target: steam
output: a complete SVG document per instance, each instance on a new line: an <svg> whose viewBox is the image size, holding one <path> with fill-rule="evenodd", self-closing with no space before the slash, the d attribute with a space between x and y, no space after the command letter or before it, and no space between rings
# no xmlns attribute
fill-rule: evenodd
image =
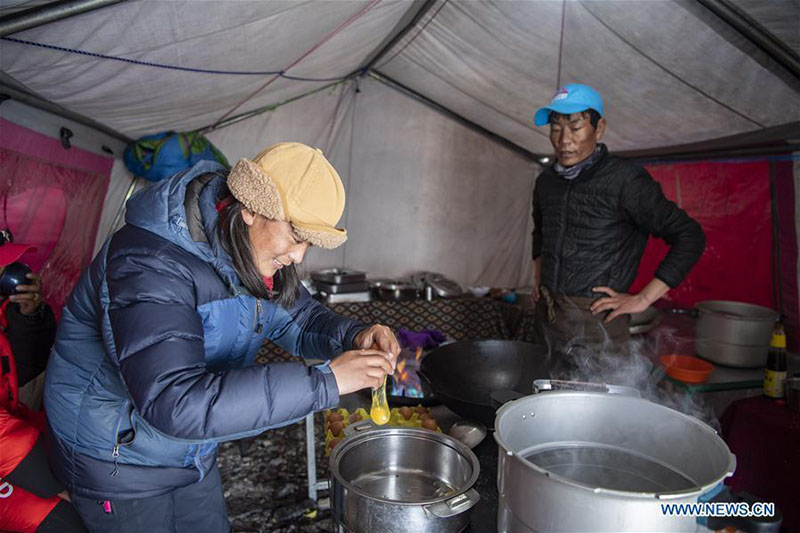
<svg viewBox="0 0 800 533"><path fill-rule="evenodd" d="M566 319L565 330L579 333L566 342L551 331L545 332L545 339L549 349L549 358L554 356L552 378L632 387L638 390L643 398L697 418L719 432L721 426L711 406L707 404L696 394L692 395L682 389L667 390L658 384L665 377L665 370L658 360L658 356L673 353L680 353L688 343L688 339L679 336L676 329L662 327L654 329L650 335L639 338L633 338L623 347L616 346L602 327L591 325L587 327L583 312L576 308L559 315L559 321ZM553 350L560 345L560 350Z"/></svg>

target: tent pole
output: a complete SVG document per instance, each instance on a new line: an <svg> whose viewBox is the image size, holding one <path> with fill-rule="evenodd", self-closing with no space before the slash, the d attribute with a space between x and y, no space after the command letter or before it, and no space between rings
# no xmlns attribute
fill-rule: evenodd
<svg viewBox="0 0 800 533"><path fill-rule="evenodd" d="M800 78L800 57L792 50L776 39L731 2L727 0L697 0L700 4L739 33L750 42L769 56L797 78Z"/></svg>
<svg viewBox="0 0 800 533"><path fill-rule="evenodd" d="M394 36L390 36L384 41L377 48L357 71L366 72L370 69L381 59L404 37L408 34L427 13L437 0L415 0L415 3L421 4L417 7L412 5L397 26L401 27ZM411 16L411 20L403 26L409 15L416 7L416 12Z"/></svg>
<svg viewBox="0 0 800 533"><path fill-rule="evenodd" d="M498 135L493 132L441 105L385 75L377 71L371 70L369 75L380 82L401 92L419 101L475 131L516 152L530 159L538 162L542 156L535 154L505 138Z"/></svg>
<svg viewBox="0 0 800 533"><path fill-rule="evenodd" d="M0 17L0 37L36 27L121 2L122 0L64 0Z"/></svg>
<svg viewBox="0 0 800 533"><path fill-rule="evenodd" d="M71 111L31 93L27 93L12 87L5 83L0 82L0 95L4 95L14 100L65 118L84 125L106 134L127 144L133 141L132 139L106 126L77 113Z"/></svg>

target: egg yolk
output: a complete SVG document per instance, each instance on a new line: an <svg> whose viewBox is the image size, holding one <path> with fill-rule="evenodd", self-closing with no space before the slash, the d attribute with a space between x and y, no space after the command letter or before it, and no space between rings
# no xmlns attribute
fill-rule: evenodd
<svg viewBox="0 0 800 533"><path fill-rule="evenodd" d="M379 425L383 425L387 423L390 419L390 415L389 411L386 407L382 406L374 406L371 408L370 415L372 421Z"/></svg>

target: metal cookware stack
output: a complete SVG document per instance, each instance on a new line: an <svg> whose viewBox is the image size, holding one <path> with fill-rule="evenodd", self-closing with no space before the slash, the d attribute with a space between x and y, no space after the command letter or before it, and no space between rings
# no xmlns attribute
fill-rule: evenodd
<svg viewBox="0 0 800 533"><path fill-rule="evenodd" d="M332 268L311 273L311 277L317 290L322 296L326 303L357 302L370 301L369 284L366 279L366 272L354 271Z"/></svg>

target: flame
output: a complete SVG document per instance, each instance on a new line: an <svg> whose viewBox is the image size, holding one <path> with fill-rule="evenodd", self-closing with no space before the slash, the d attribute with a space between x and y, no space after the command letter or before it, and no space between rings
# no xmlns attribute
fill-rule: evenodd
<svg viewBox="0 0 800 533"><path fill-rule="evenodd" d="M422 347L417 347L415 355L415 360L418 361L419 361L422 355L422 351L423 351Z"/></svg>

